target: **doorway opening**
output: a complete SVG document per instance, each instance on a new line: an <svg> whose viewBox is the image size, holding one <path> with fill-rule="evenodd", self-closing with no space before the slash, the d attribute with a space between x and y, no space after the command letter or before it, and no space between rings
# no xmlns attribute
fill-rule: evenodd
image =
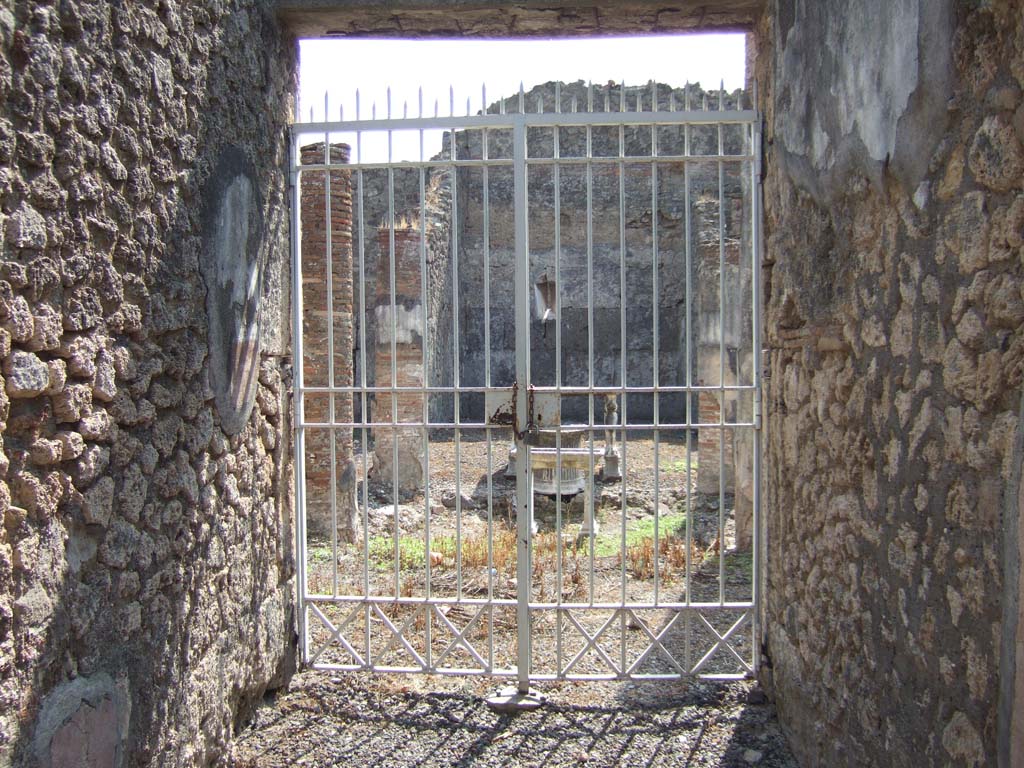
<svg viewBox="0 0 1024 768"><path fill-rule="evenodd" d="M759 666L758 557L760 387L760 124L747 92L687 84L547 80L539 85L461 97L396 99L396 88L375 99L312 108L293 126L294 281L300 621L304 662L319 668L485 675L514 679L518 695L541 680L751 676Z"/></svg>

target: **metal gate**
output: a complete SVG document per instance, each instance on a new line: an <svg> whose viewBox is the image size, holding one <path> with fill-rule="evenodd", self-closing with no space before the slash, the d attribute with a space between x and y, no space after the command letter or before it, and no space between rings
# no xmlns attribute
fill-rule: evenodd
<svg viewBox="0 0 1024 768"><path fill-rule="evenodd" d="M480 111L425 116L421 96L416 116L376 115L294 124L292 150L296 526L299 621L303 662L321 669L492 675L516 678L519 692L538 680L749 676L758 669L760 576L760 118L735 94L655 87L577 85L547 85L489 105L483 92ZM412 161L398 157L402 139L416 147ZM431 156L430 141L439 132L442 149Z"/></svg>

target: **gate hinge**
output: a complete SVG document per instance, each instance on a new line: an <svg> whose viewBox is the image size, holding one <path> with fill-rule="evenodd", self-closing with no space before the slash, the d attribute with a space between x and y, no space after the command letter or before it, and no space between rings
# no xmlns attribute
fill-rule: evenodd
<svg viewBox="0 0 1024 768"><path fill-rule="evenodd" d="M753 400L753 428L759 431L762 427L762 393L759 388L755 393Z"/></svg>

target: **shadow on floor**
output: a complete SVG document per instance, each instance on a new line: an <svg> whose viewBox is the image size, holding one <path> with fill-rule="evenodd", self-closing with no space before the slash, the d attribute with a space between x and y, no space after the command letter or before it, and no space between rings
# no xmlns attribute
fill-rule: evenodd
<svg viewBox="0 0 1024 768"><path fill-rule="evenodd" d="M700 682L659 685L658 690L623 692L623 684L555 684L547 690L549 701L539 710L509 716L492 712L478 695L466 689L452 692L422 692L409 687L429 685L432 679L346 675L333 678L322 672L307 672L297 677L291 688L259 710L251 724L236 739L233 768L275 768L279 766L532 766L765 766L791 768L796 766L769 703L749 703L760 699L750 683L710 684ZM451 679L436 682L452 687Z"/></svg>

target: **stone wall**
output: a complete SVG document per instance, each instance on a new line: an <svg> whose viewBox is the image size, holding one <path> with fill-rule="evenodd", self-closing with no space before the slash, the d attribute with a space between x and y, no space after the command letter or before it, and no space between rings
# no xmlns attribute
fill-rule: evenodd
<svg viewBox="0 0 1024 768"><path fill-rule="evenodd" d="M550 166L533 166L528 174L530 281L535 284L556 278L556 253L561 281L556 290L561 325L562 380L565 385L585 386L588 380L590 326L594 329L593 379L595 386L652 386L656 346L659 384L673 386L686 385L687 355L693 384L718 385L721 338L727 349L750 348L750 283L745 297L739 288L743 274L750 275L749 260L741 271L736 265L750 210L744 208L741 166L724 163L720 207L718 162L695 161L689 164L689 199L683 163L660 163L657 174L657 273L655 277L651 164L640 162L627 163L621 202L617 164L599 161L593 164L590 188L592 212L589 243L592 284L588 286L587 179L582 165L565 165L560 169L557 241L556 236L554 176ZM484 182L480 169L464 168L458 172L460 353L461 382L467 386L484 386L485 354L485 278L490 278L490 362L492 386L510 386L515 377L513 174L510 165L490 168L487 180L489 275L484 272ZM617 84L600 85L589 94L586 82L557 83L561 112L582 111L620 111L622 92ZM556 344L554 325L531 311L531 380L538 385L555 384ZM691 85L686 89L657 85L659 109L718 109L718 94ZM605 159L619 156L619 135L616 127L595 127L591 133L592 157ZM523 95L525 112L555 112L556 82L537 85ZM561 128L558 149L562 158L585 157L587 136L584 128ZM693 126L689 137L691 154L708 156L718 153L718 133L715 127ZM651 157L652 138L649 128L629 127L623 137L625 156ZM684 154L686 140L682 128L665 126L656 131L660 155ZM688 404L682 395L660 395L661 422L686 422ZM512 138L509 130L492 130L487 138L488 158L512 159ZM468 130L457 133L457 158L482 158L482 132ZM527 135L529 157L553 157L553 133L538 128ZM625 414L632 424L652 422L653 397L634 395ZM625 88L626 110L652 109L652 88L648 85ZM588 407L584 397L563 402L563 422L587 423ZM719 208L726 210L723 223L727 298L719 297ZM686 339L687 294L685 257L688 237L692 254L691 339ZM742 131L735 127L723 131L726 154L744 152ZM521 109L517 94L489 106L488 111L514 113ZM484 416L480 397L466 396L467 410L477 418ZM724 95L724 109L742 107L742 90ZM622 368L623 342L626 346L625 382ZM658 307L654 307L654 281L658 283ZM656 313L659 339L653 340ZM724 300L724 328L719 315Z"/></svg>
<svg viewBox="0 0 1024 768"><path fill-rule="evenodd" d="M286 108L295 70L293 48L283 40L270 3L259 1L68 2L0 3L0 432L0 765L63 765L87 748L96 765L194 766L223 758L233 726L249 704L288 673L293 647L287 443L287 254Z"/></svg>
<svg viewBox="0 0 1024 768"><path fill-rule="evenodd" d="M893 4L864 7L842 0L814 3L775 0L759 28L759 91L766 118L766 325L770 376L766 398L767 656L765 672L795 749L806 765L996 765L1000 688L1013 670L1000 662L1000 647L1014 636L1001 617L1005 581L1018 578L1004 569L1004 509L1018 515L1010 480L1022 458L1015 442L1024 370L1024 19L1019 2Z"/></svg>

